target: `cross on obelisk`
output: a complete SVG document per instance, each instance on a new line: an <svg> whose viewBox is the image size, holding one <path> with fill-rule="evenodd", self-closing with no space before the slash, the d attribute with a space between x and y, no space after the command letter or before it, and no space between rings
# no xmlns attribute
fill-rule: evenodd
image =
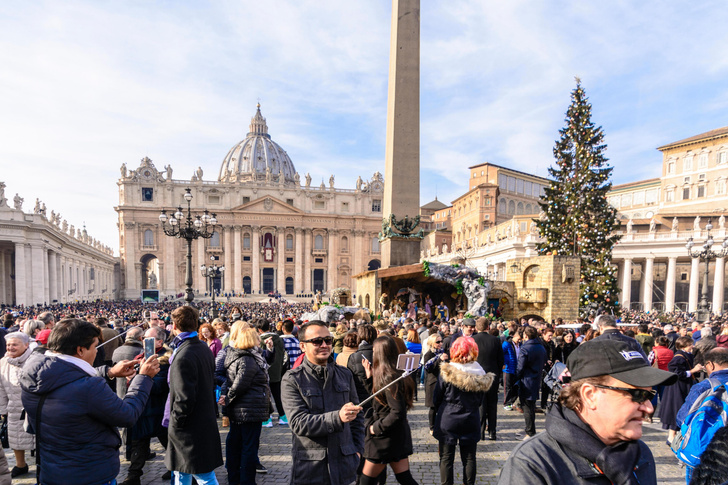
<svg viewBox="0 0 728 485"><path fill-rule="evenodd" d="M419 259L422 234L417 228L419 221L419 197L420 185L419 142L420 26L420 0L393 0L389 76L385 169L385 188L383 206L383 226L380 236L383 268L416 263Z"/></svg>

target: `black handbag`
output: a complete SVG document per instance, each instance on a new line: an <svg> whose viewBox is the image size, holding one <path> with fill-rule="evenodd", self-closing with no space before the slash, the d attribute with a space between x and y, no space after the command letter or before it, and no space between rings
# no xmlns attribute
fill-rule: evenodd
<svg viewBox="0 0 728 485"><path fill-rule="evenodd" d="M9 444L8 435L8 419L6 415L2 420L2 424L0 426L0 441L2 444L2 448L6 449L10 448Z"/></svg>

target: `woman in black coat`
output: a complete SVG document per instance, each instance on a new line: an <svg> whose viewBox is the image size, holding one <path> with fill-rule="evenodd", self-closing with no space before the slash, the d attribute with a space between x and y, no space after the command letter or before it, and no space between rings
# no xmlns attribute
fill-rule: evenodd
<svg viewBox="0 0 728 485"><path fill-rule="evenodd" d="M562 341L557 346L554 353L555 362L557 361L566 364L568 357L571 353L579 344L575 339L573 332L569 329L564 333L562 337Z"/></svg>
<svg viewBox="0 0 728 485"><path fill-rule="evenodd" d="M404 378L386 389L374 398L373 411L372 416L366 421L365 430L364 456L366 460L359 481L360 485L375 485L378 481L378 477L389 463L399 484L417 485L409 470L409 457L413 452L411 433L406 411L412 407L414 392L414 383L410 378ZM399 377L403 373L395 368L399 354L396 344L390 336L382 336L373 341L373 361L364 365L367 375L372 377L374 392L385 387Z"/></svg>
<svg viewBox="0 0 728 485"><path fill-rule="evenodd" d="M360 344L357 351L351 355L348 361L347 368L352 372L357 392L359 398L359 402L362 402L372 394L372 378L368 377L362 362L365 358L371 365L372 359L372 345L377 336L377 331L372 325L367 324L359 327L357 331ZM371 404L366 404L365 411L371 408Z"/></svg>
<svg viewBox="0 0 728 485"><path fill-rule="evenodd" d="M678 379L674 384L665 387L660 405L659 416L662 424L662 428L668 430L668 442L671 443L679 429L676 422L677 413L684 403L687 396L693 384L694 380L693 374L702 370L702 365L694 365L694 359L692 354L693 344L692 337L678 337L675 343L676 351L672 359L668 365L668 370L678 375Z"/></svg>
<svg viewBox="0 0 728 485"><path fill-rule="evenodd" d="M230 345L226 353L224 365L227 376L226 394L222 395L219 402L225 406L224 412L230 421L230 428L226 442L226 465L229 483L255 485L257 458L262 425L269 417L270 390L269 385L268 365L258 347L260 340L255 329L248 327L242 322L236 322L233 326L230 337Z"/></svg>
<svg viewBox="0 0 728 485"><path fill-rule="evenodd" d="M478 346L471 337L459 337L450 348L450 356L452 363L442 363L439 377L434 394L434 403L437 408L434 435L439 441L440 461L440 476L442 485L453 485L453 470L456 447L459 443L463 466L463 480L465 485L474 485L476 474L476 452L477 444L480 439L480 418L479 409L485 394L493 383L495 375L491 373L486 373L476 361L478 354Z"/></svg>
<svg viewBox="0 0 728 485"><path fill-rule="evenodd" d="M430 433L433 434L436 411L433 400L434 393L440 372L440 363L447 359L447 355L442 349L443 341L442 336L437 333L429 336L427 340L428 352L424 355L425 387L425 404L429 409L428 417Z"/></svg>

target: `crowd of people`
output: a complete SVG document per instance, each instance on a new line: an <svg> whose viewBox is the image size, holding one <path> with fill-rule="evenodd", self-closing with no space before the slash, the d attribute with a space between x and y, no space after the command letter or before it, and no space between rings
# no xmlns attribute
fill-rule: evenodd
<svg viewBox="0 0 728 485"><path fill-rule="evenodd" d="M254 484L257 474L268 471L258 457L263 427L290 426L292 437L290 484L385 484L389 466L399 484L416 484L408 462L414 448L408 414L422 389L430 434L438 443L440 484L454 484L455 457L459 448L464 484L475 484L477 471L476 449L480 440L498 440L498 411L523 412L522 440L502 469L499 483L657 483L654 458L641 439L643 423L659 418L669 446L683 439L679 431L706 393L728 382L728 324L720 316L701 324L686 314L652 315L629 312L619 321L607 313L567 325L534 319L507 322L493 317L468 318L462 312L448 319L438 319L434 304L430 316L404 314L328 322L300 319L312 305L278 301L218 305L219 317L213 319L211 303L183 307L176 303L105 302L4 309L0 366L0 414L6 415L8 446L16 455L13 469L0 453L0 485L29 472L26 453L34 453L41 484L114 484L120 471L119 448L124 446L130 465L121 485L140 485L153 437L165 447L166 478L178 484L217 484L214 469L225 464L229 485ZM398 357L404 353L421 354L421 368L412 373L397 368ZM687 465L687 483L706 483L704 464ZM538 434L535 416L546 412L545 430ZM219 426L229 428L223 457ZM712 464L712 476L726 471ZM715 434L715 442L726 439L723 432ZM705 451L711 458L716 445Z"/></svg>

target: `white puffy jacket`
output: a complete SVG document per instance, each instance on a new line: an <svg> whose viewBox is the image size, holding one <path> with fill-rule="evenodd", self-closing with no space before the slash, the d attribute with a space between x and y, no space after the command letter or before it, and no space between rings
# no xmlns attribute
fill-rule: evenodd
<svg viewBox="0 0 728 485"><path fill-rule="evenodd" d="M21 389L19 383L19 376L22 370L23 365L32 352L29 347L20 357L12 358L7 355L0 360L0 414L8 414L8 435L10 448L14 450L31 450L35 448L34 435L27 433L23 430L23 420L21 420L21 415L23 408L21 400Z"/></svg>

